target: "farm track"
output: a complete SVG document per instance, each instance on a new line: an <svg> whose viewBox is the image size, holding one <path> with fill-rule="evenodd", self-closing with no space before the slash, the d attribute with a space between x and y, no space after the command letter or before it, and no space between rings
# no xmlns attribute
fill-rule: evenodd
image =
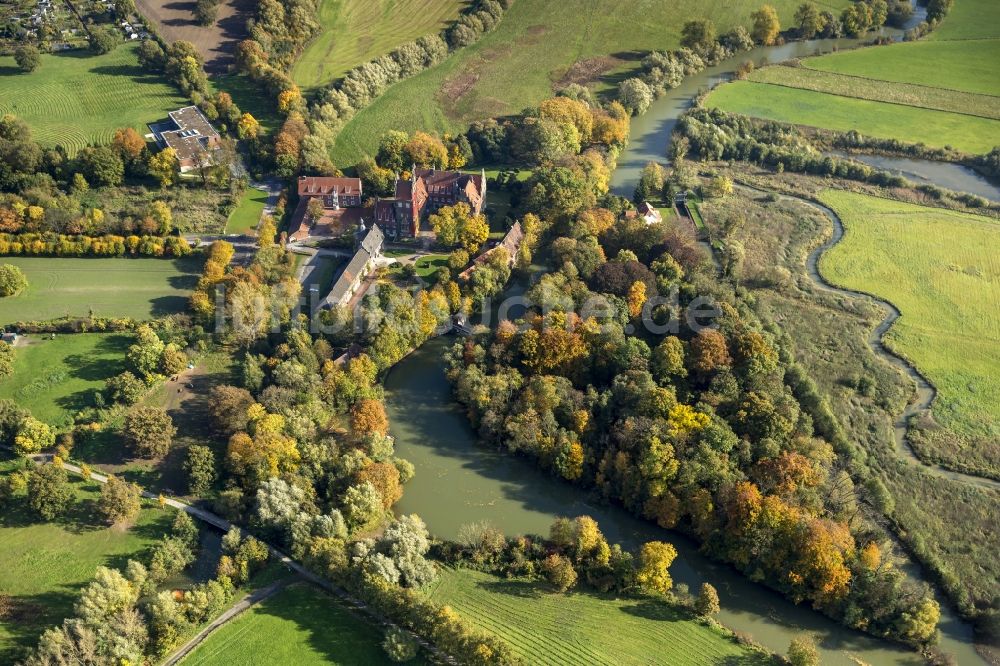
<svg viewBox="0 0 1000 666"><path fill-rule="evenodd" d="M875 355L901 371L916 384L916 393L895 420L893 426L893 437L897 455L909 464L918 465L931 473L954 481L1000 491L1000 481L955 471L923 460L917 455L907 440L909 421L912 417L930 409L936 397L936 389L913 364L887 347L884 342L884 336L902 314L895 305L872 294L841 288L827 281L819 270L819 261L822 255L839 243L845 232L841 219L832 209L820 203L788 194L778 194L781 198L797 201L823 213L832 222L833 230L831 237L810 253L806 263L807 273L814 284L822 291L852 298L868 299L887 312L886 318L870 333L868 343ZM761 191L756 188L740 185L741 189Z"/></svg>

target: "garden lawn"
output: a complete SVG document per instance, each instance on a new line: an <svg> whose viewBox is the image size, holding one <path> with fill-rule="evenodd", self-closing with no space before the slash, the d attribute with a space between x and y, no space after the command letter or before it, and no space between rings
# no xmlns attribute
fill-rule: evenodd
<svg viewBox="0 0 1000 666"><path fill-rule="evenodd" d="M995 63L1000 62L1000 40L996 40L930 41L903 42L890 45L864 48L804 59L801 64L807 68L880 80L921 85L991 95L1000 95L1000 76ZM957 4L965 6L969 0Z"/></svg>
<svg viewBox="0 0 1000 666"><path fill-rule="evenodd" d="M355 66L376 58L409 41L438 32L454 20L465 3L461 0L321 0L319 16L322 31L309 42L292 69L292 77L299 86L305 89L312 89L327 85Z"/></svg>
<svg viewBox="0 0 1000 666"><path fill-rule="evenodd" d="M865 135L911 142L921 142L934 147L951 146L959 150L976 154L989 152L1000 140L1000 121L972 116L861 99L749 81L736 81L716 88L705 100L704 105L746 115L801 125L820 127L842 132L856 130Z"/></svg>
<svg viewBox="0 0 1000 666"><path fill-rule="evenodd" d="M228 666L232 664L292 664L306 666L333 664L358 665L392 664L381 647L383 632L350 613L333 597L313 587L296 583L253 607L214 632L182 662L183 666ZM408 663L420 664L420 659Z"/></svg>
<svg viewBox="0 0 1000 666"><path fill-rule="evenodd" d="M562 0L517 0L504 15L498 27L473 45L459 51L439 65L394 86L352 120L339 135L331 157L337 165L353 164L366 154L375 154L380 135L391 129L459 132L475 120L518 112L552 95L555 90L573 82L606 87L615 86L638 67L644 50L677 48L685 20L701 17L712 18L720 34L739 24L750 26L750 14L761 5L755 0L712 0L696 3L685 0ZM770 3L777 8L783 24L790 24L799 0L780 0ZM823 8L839 13L848 0L824 0Z"/></svg>
<svg viewBox="0 0 1000 666"><path fill-rule="evenodd" d="M117 127L133 127L142 134L148 134L147 123L166 118L169 111L190 104L175 89L159 76L145 72L137 62L137 44L126 44L106 55L96 55L89 51L73 51L56 54L42 54L40 67L32 73L24 73L17 69L12 57L0 57L0 115L10 113L19 117L30 125L35 139L46 146L62 145L71 156L89 143L108 143Z"/></svg>
<svg viewBox="0 0 1000 666"><path fill-rule="evenodd" d="M269 192L248 187L243 194L237 207L229 217L225 230L226 234L254 234L259 223L269 196Z"/></svg>
<svg viewBox="0 0 1000 666"><path fill-rule="evenodd" d="M127 529L105 527L93 511L97 494L96 485L71 477L79 498L69 515L52 523L43 522L26 507L24 497L17 498L0 510L0 593L9 595L13 610L0 620L0 663L14 663L16 650L35 646L38 636L48 627L56 625L69 616L81 588L90 582L98 566L122 567L130 559L139 558L157 539L168 531L171 515L148 502L134 526ZM8 471L14 463L0 463L0 470Z"/></svg>
<svg viewBox="0 0 1000 666"><path fill-rule="evenodd" d="M671 665L724 663L733 665L767 663L764 659L740 646L717 630L703 625L666 605L648 600L624 599L589 593L558 594L550 592L539 583L522 579L505 579L469 569L444 569L428 593L435 603L448 605L479 629L493 633L507 641L526 664L648 664L669 653Z"/></svg>
<svg viewBox="0 0 1000 666"><path fill-rule="evenodd" d="M19 266L28 279L29 287L18 295L0 300L0 325L23 321L50 320L65 316L87 316L91 310L96 317L128 317L145 320L186 310L189 296L196 285L202 266L202 257L194 255L182 259L126 258L0 257L0 262Z"/></svg>
<svg viewBox="0 0 1000 666"><path fill-rule="evenodd" d="M29 410L38 419L57 426L70 425L74 412L93 405L93 392L104 388L105 380L125 370L125 354L133 339L131 335L118 333L81 333L77 334L58 334L54 340L40 334L22 337L17 347L13 374L0 380L0 399L10 399Z"/></svg>
<svg viewBox="0 0 1000 666"><path fill-rule="evenodd" d="M939 423L959 433L1000 442L1000 259L994 251L1000 241L1000 223L990 218L837 191L826 191L820 198L840 215L846 230L844 239L821 258L820 268L827 280L846 288L875 295L894 304L903 315L885 336L888 347L912 362L939 391L931 410ZM975 458L975 451L963 455Z"/></svg>

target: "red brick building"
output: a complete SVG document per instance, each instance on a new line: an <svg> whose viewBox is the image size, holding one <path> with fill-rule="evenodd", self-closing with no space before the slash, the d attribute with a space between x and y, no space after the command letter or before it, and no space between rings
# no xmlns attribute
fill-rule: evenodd
<svg viewBox="0 0 1000 666"><path fill-rule="evenodd" d="M454 205L461 202L469 205L475 215L480 213L485 202L486 188L486 179L484 170L481 174L470 174L454 171L443 171L414 167L410 180L396 179L394 197L378 199L375 206L374 219L390 239L412 238L419 234L421 222L441 207Z"/></svg>
<svg viewBox="0 0 1000 666"><path fill-rule="evenodd" d="M362 206L362 184L359 178L301 176L298 181L298 190L299 200L290 224L291 240L301 240L311 235L322 235L329 236L338 235L356 229L365 212ZM317 220L308 215L309 202L315 199L321 200L323 207L323 213Z"/></svg>

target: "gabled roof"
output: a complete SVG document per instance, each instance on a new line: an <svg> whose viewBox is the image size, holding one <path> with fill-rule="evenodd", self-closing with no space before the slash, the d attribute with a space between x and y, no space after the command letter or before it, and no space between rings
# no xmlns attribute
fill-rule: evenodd
<svg viewBox="0 0 1000 666"><path fill-rule="evenodd" d="M373 224L365 233L360 244L361 249L372 256L380 252L384 241L384 234L377 225Z"/></svg>
<svg viewBox="0 0 1000 666"><path fill-rule="evenodd" d="M298 196L323 196L335 194L340 195L362 196L362 184L360 178L301 176L298 181Z"/></svg>
<svg viewBox="0 0 1000 666"><path fill-rule="evenodd" d="M463 190L471 199L481 197L484 190L483 176L479 174L471 174L455 171L445 171L433 169L417 168L413 171L415 178L423 181L428 193L433 194L450 193Z"/></svg>

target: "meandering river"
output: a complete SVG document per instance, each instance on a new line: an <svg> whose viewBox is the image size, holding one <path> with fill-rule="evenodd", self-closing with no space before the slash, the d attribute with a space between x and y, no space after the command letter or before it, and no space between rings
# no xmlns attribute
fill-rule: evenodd
<svg viewBox="0 0 1000 666"><path fill-rule="evenodd" d="M671 570L675 580L695 591L704 580L718 587L722 608L719 618L729 628L748 633L767 648L783 654L792 638L804 631L812 633L819 643L824 664L848 666L859 659L872 664L922 665L923 661L916 653L844 627L805 606L799 606L727 566L700 556L694 543L679 534L638 519L617 507L603 504L579 488L545 474L530 461L481 446L462 409L452 398L451 387L445 376L442 355L455 338L445 337L430 341L394 367L386 377L387 408L398 454L414 463L417 475L408 483L396 511L419 514L436 536L454 538L463 524L486 520L510 535L530 533L545 534L555 517L589 515L596 519L610 540L631 548L652 539L671 541L680 553ZM621 158L613 179L614 191L629 196L641 169L649 160L662 160L675 122L701 90L728 77L742 61L773 62L857 44L855 40L818 40L750 51L697 75L655 102L647 114L633 121L631 145ZM972 646L972 629L943 607L941 647L964 664L984 664Z"/></svg>

